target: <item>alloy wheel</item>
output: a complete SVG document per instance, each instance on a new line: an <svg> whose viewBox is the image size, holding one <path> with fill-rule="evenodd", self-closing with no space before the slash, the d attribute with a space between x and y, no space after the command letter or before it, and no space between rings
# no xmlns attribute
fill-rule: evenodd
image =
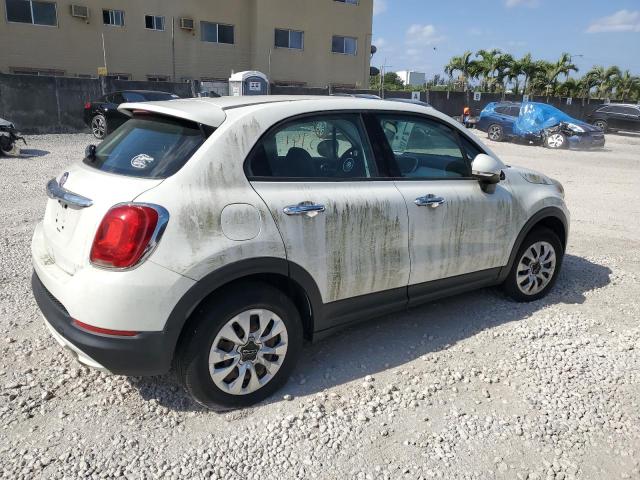
<svg viewBox="0 0 640 480"><path fill-rule="evenodd" d="M523 254L519 261L516 277L516 280L519 290L526 295L535 295L544 289L552 280L556 267L557 262L555 249L549 242L543 241L539 241L530 246Z"/></svg>
<svg viewBox="0 0 640 480"><path fill-rule="evenodd" d="M561 148L563 145L565 140L563 135L559 133L555 133L548 137L547 143L550 148Z"/></svg>
<svg viewBox="0 0 640 480"><path fill-rule="evenodd" d="M602 121L595 121L593 125L597 128L598 128L603 131L605 131L606 127L606 123Z"/></svg>
<svg viewBox="0 0 640 480"><path fill-rule="evenodd" d="M272 380L284 362L288 346L288 332L285 324L278 315L268 309L252 309L240 313L228 321L215 337L209 355L209 372L215 385L226 393L234 395L246 395L254 392Z"/></svg>
<svg viewBox="0 0 640 480"><path fill-rule="evenodd" d="M91 126L92 132L97 138L102 138L105 136L106 126L104 118L99 116L94 116L91 122Z"/></svg>
<svg viewBox="0 0 640 480"><path fill-rule="evenodd" d="M501 127L497 125L492 125L489 129L488 135L491 140L496 141L500 139L502 135Z"/></svg>

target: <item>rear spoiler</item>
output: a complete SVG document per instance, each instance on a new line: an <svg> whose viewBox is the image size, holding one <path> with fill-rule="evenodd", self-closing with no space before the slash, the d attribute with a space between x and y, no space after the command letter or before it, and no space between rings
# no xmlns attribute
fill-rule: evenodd
<svg viewBox="0 0 640 480"><path fill-rule="evenodd" d="M144 102L126 103L122 104L117 108L120 112L128 116L132 116L137 111L149 112L189 121L216 128L220 126L226 118L226 114L220 106L196 98L192 99L181 99L153 102Z"/></svg>

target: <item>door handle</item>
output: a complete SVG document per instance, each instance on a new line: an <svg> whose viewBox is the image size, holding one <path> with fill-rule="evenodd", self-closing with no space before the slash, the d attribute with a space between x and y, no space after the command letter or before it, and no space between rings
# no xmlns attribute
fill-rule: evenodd
<svg viewBox="0 0 640 480"><path fill-rule="evenodd" d="M445 198L437 196L432 194L428 194L428 195L416 198L414 202L417 206L428 206L432 208L436 208L445 203Z"/></svg>
<svg viewBox="0 0 640 480"><path fill-rule="evenodd" d="M284 207L283 212L287 215L291 216L296 215L305 215L309 217L313 217L320 213L325 212L326 209L324 205L319 204L315 204L311 202L301 202L300 204L294 205Z"/></svg>

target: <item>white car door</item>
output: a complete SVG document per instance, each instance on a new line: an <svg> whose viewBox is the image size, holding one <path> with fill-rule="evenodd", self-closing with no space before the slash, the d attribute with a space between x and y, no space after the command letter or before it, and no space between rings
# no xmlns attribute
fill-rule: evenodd
<svg viewBox="0 0 640 480"><path fill-rule="evenodd" d="M424 285L437 280L459 277L461 282L482 279L483 275L497 275L496 269L507 263L510 243L509 223L512 205L512 195L504 185L498 184L494 193L485 193L477 180L471 177L471 159L482 150L454 128L437 119L415 114L379 114L377 118L389 145L388 152L397 166L395 183L405 199L409 217L409 243L411 263L410 286Z"/></svg>
<svg viewBox="0 0 640 480"><path fill-rule="evenodd" d="M282 236L288 260L303 268L313 277L325 304L386 291L391 296L379 295L380 302L406 302L406 289L409 278L408 225L406 208L403 197L388 178L381 178L360 115L356 113L337 113L298 117L275 127L259 141L248 160L247 173L253 187L266 203Z"/></svg>

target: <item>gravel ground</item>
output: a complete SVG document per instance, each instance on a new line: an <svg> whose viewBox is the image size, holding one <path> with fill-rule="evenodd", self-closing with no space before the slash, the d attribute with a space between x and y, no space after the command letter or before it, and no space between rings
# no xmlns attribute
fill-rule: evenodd
<svg viewBox="0 0 640 480"><path fill-rule="evenodd" d="M189 400L172 377L138 379L110 376L89 370L72 361L45 330L30 291L29 243L34 226L44 213L44 183L82 153L91 136L80 134L31 137L23 159L0 159L0 421L0 471L3 478L164 478L285 479L294 478L593 479L640 478L640 275L640 136L609 135L606 151L572 152L506 144L490 144L506 162L542 170L563 182L573 217L567 258L556 288L546 299L529 304L513 304L493 288L458 296L365 324L308 348L292 379L279 395L254 408L223 414L205 412Z"/></svg>

